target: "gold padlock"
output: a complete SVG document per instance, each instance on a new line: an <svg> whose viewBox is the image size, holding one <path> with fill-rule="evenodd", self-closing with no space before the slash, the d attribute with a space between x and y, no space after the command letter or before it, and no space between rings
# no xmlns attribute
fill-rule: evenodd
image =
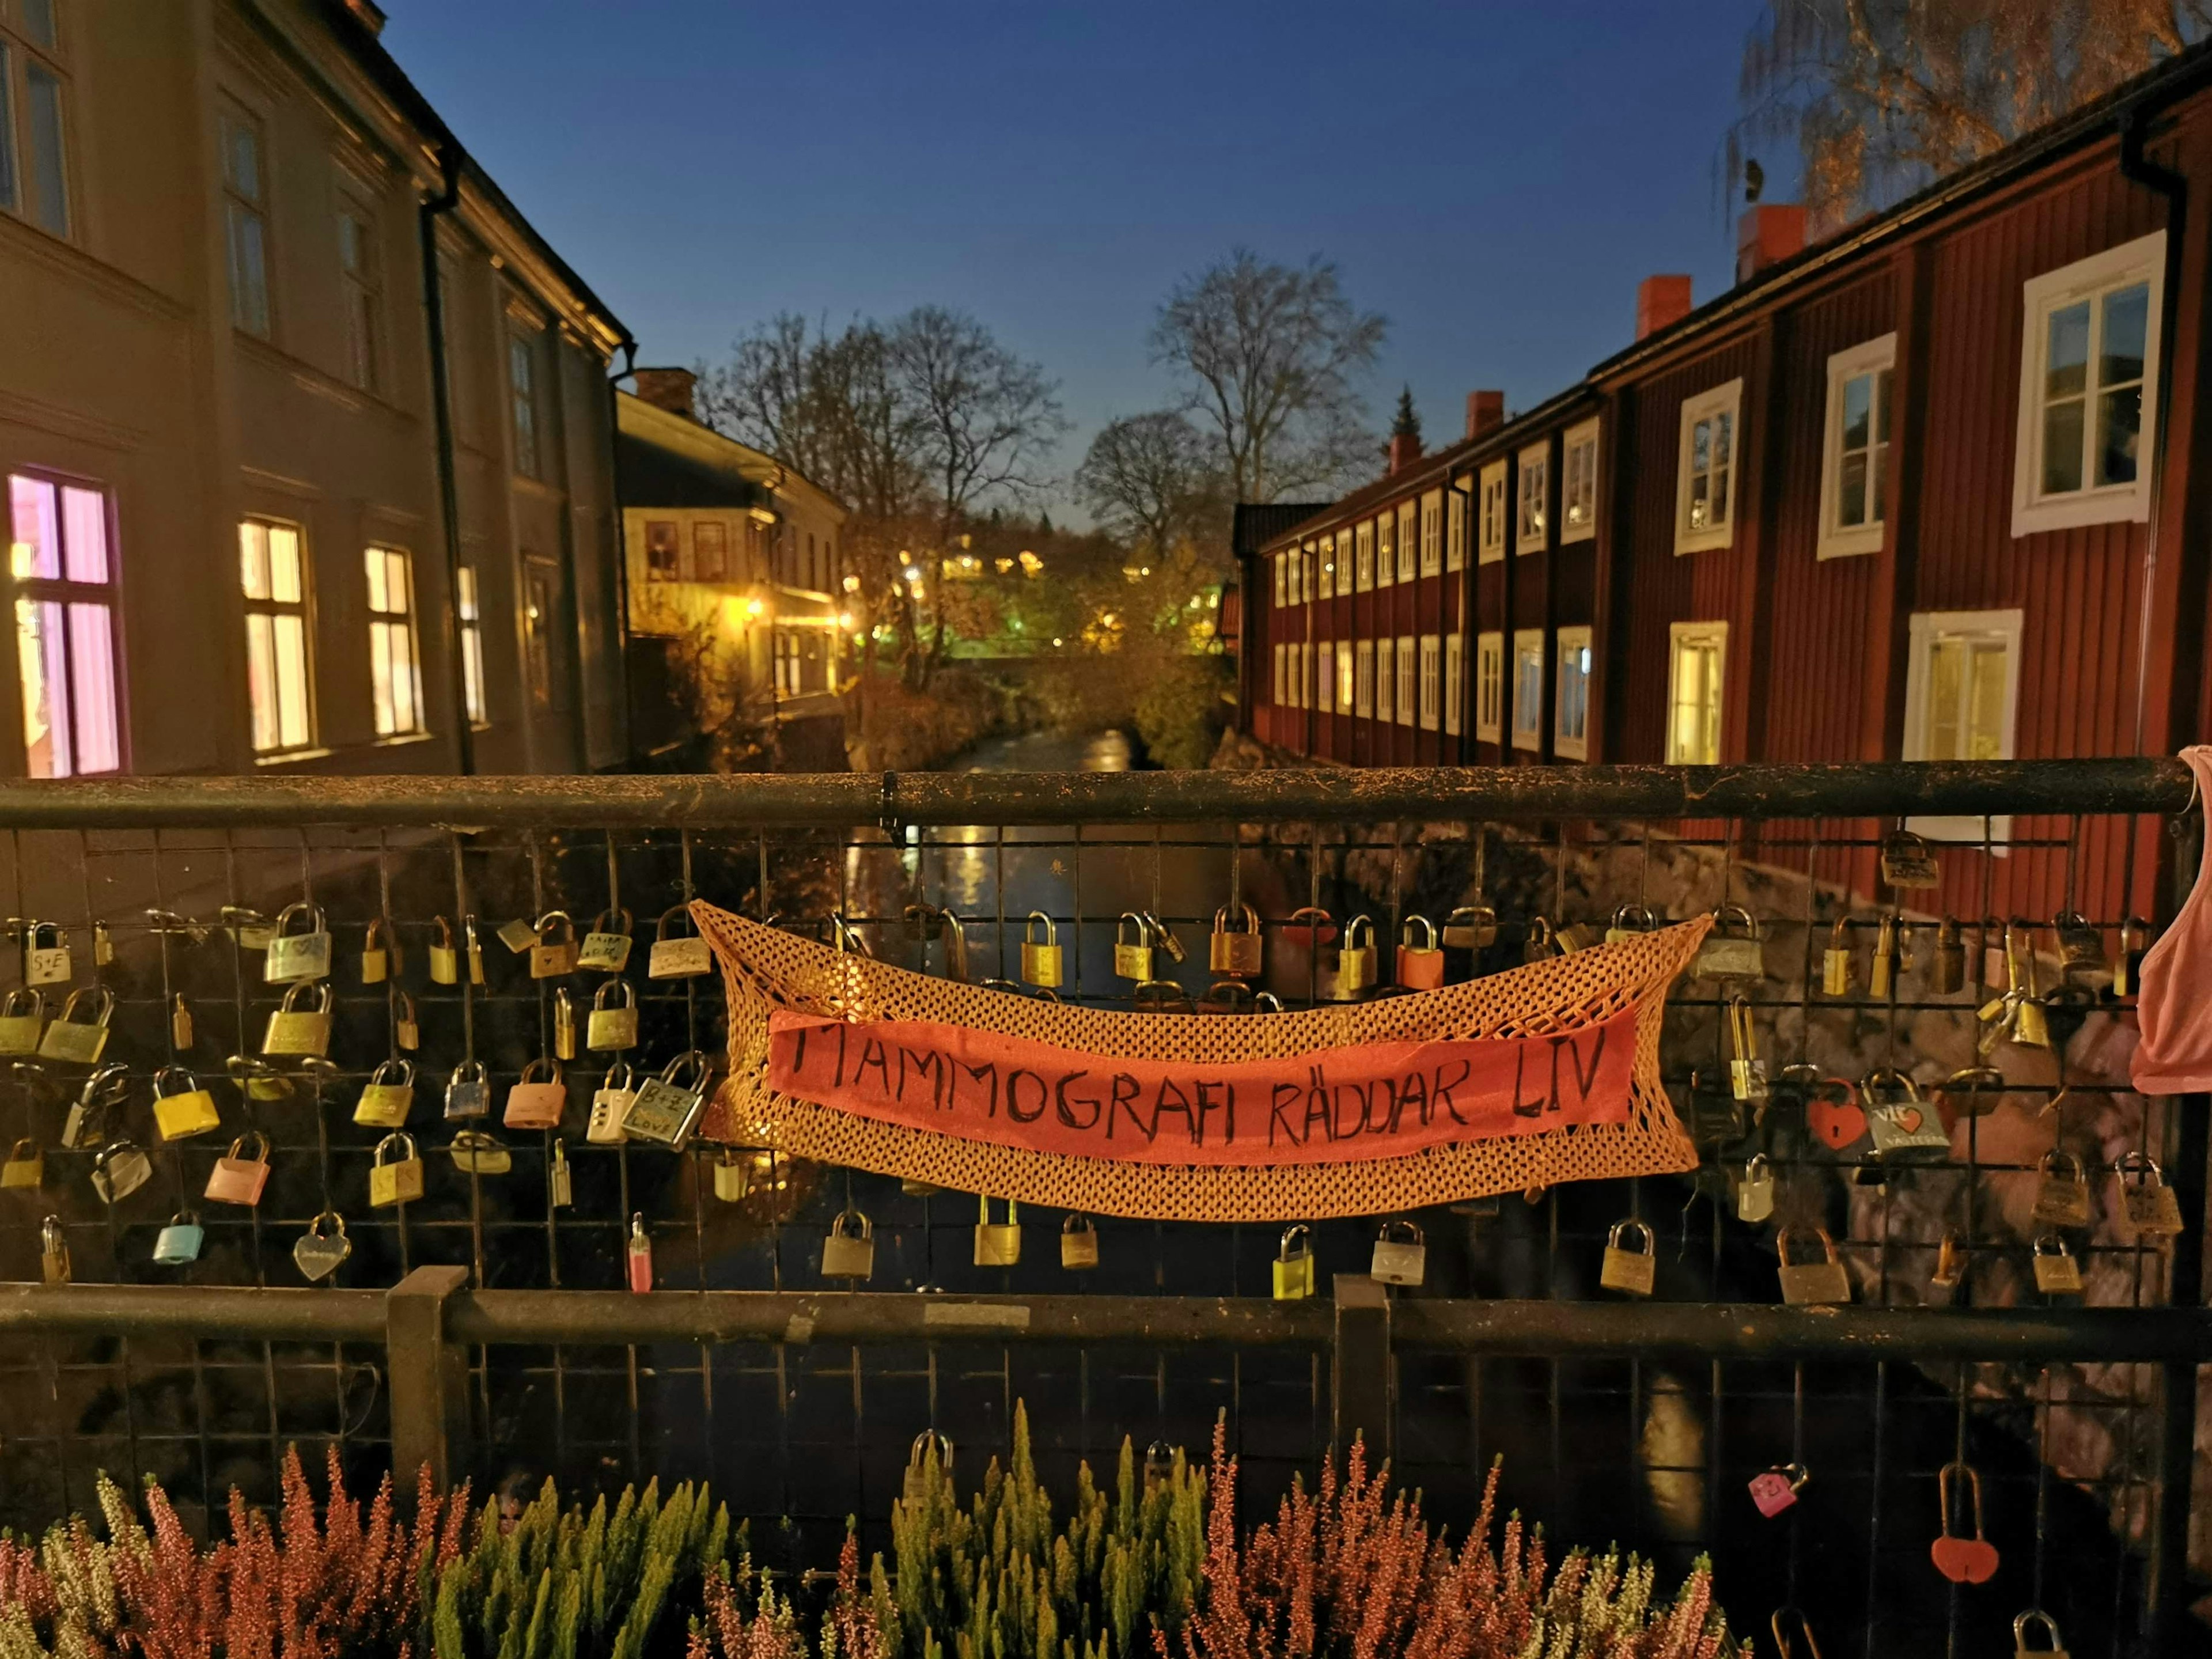
<svg viewBox="0 0 2212 1659"><path fill-rule="evenodd" d="M331 1032L332 992L327 981L299 981L290 984L278 1009L270 1015L264 1035L262 1054L271 1056L322 1057L327 1054ZM312 996L314 1006L304 1008L299 1006L303 996Z"/></svg>
<svg viewBox="0 0 2212 1659"><path fill-rule="evenodd" d="M465 914L462 919L463 946L467 963L470 982L473 987L483 988L486 982L482 949L476 919L473 914Z"/></svg>
<svg viewBox="0 0 2212 1659"><path fill-rule="evenodd" d="M1138 913L1124 912L1119 916L1114 953L1115 975L1140 983L1153 980L1153 945L1148 925Z"/></svg>
<svg viewBox="0 0 2212 1659"><path fill-rule="evenodd" d="M1302 1223L1285 1227L1279 1243L1279 1255L1272 1265L1273 1297L1278 1300L1308 1299L1314 1294L1316 1279L1315 1259L1310 1248L1310 1229Z"/></svg>
<svg viewBox="0 0 2212 1659"><path fill-rule="evenodd" d="M2062 964L2066 969L2093 973L2106 968L2102 930L2078 912L2064 911L2055 916L2051 923Z"/></svg>
<svg viewBox="0 0 2212 1659"><path fill-rule="evenodd" d="M1450 911L1442 932L1441 944L1448 950L1478 951L1489 947L1496 939L1499 926L1495 911L1486 905L1460 907Z"/></svg>
<svg viewBox="0 0 2212 1659"><path fill-rule="evenodd" d="M974 1265L980 1267L1012 1267L1018 1263L1021 1249L1021 1235L1017 1203L1008 1200L1006 1222L995 1224L990 1221L988 1198L978 1194L979 1218L974 1234Z"/></svg>
<svg viewBox="0 0 2212 1659"><path fill-rule="evenodd" d="M369 1203L372 1207L386 1207L421 1200L425 1189L425 1169L411 1136L396 1131L384 1137L374 1149L369 1178ZM387 1153L397 1154L387 1161Z"/></svg>
<svg viewBox="0 0 2212 1659"><path fill-rule="evenodd" d="M171 1047L179 1052L189 1050L193 1046L195 1036L194 1018L181 991L174 994L170 1018Z"/></svg>
<svg viewBox="0 0 2212 1659"><path fill-rule="evenodd" d="M551 1139L548 1166L548 1194L549 1208L570 1207L573 1204L573 1178L571 1168L567 1158L563 1137L556 1134Z"/></svg>
<svg viewBox="0 0 2212 1659"><path fill-rule="evenodd" d="M41 1264L43 1282L49 1286L65 1285L72 1279L70 1257L62 1222L58 1217L49 1215L41 1225Z"/></svg>
<svg viewBox="0 0 2212 1659"><path fill-rule="evenodd" d="M96 1066L109 1036L108 1026L114 1007L114 996L105 987L94 986L74 989L65 1000L61 1014L46 1027L37 1050L39 1057L68 1064ZM88 1000L91 1005L88 1013L82 1011Z"/></svg>
<svg viewBox="0 0 2212 1659"><path fill-rule="evenodd" d="M1882 915L1878 924L1869 969L1869 996L1876 1000L1886 1000L1893 994L1898 957L1898 917L1893 914Z"/></svg>
<svg viewBox="0 0 2212 1659"><path fill-rule="evenodd" d="M1823 1253L1821 1261L1807 1263L1793 1263L1789 1250L1796 1231L1786 1226L1778 1231L1776 1241L1779 1264L1778 1277L1784 1301L1791 1305L1843 1304L1852 1300L1849 1271L1840 1258L1832 1240L1825 1229L1814 1229Z"/></svg>
<svg viewBox="0 0 2212 1659"><path fill-rule="evenodd" d="M404 990L394 992L393 1010L393 1046L410 1052L419 1049L421 1038L419 1019L416 1004L410 994Z"/></svg>
<svg viewBox="0 0 2212 1659"><path fill-rule="evenodd" d="M1728 1011L1731 1051L1730 1067L1731 1095L1735 1101L1747 1103L1765 1101L1771 1095L1765 1060L1758 1054L1754 1025L1747 1000L1740 994L1730 998Z"/></svg>
<svg viewBox="0 0 2212 1659"><path fill-rule="evenodd" d="M396 932L381 917L370 920L365 933L360 966L362 983L365 986L385 982L392 970L396 955Z"/></svg>
<svg viewBox="0 0 2212 1659"><path fill-rule="evenodd" d="M632 947L633 919L629 910L612 908L600 914L586 933L577 956L578 967L608 973L620 973L625 969Z"/></svg>
<svg viewBox="0 0 2212 1659"><path fill-rule="evenodd" d="M820 1270L823 1277L864 1280L872 1277L874 1248L872 1224L866 1215L850 1207L835 1219L823 1243Z"/></svg>
<svg viewBox="0 0 2212 1659"><path fill-rule="evenodd" d="M1616 1222L1610 1230L1602 1258L1600 1282L1601 1287L1636 1296L1650 1296L1656 1285L1656 1237L1650 1227L1640 1219L1631 1218ZM1641 1249L1630 1249L1623 1241L1632 1229L1641 1235L1644 1242Z"/></svg>
<svg viewBox="0 0 2212 1659"><path fill-rule="evenodd" d="M2038 982L2039 969L2031 931L2020 923L2008 923L2005 936L2008 973L2015 976L2014 1016L2011 1030L2012 1040L2021 1045L2047 1049L2052 1047L2042 994Z"/></svg>
<svg viewBox="0 0 2212 1659"><path fill-rule="evenodd" d="M536 925L536 941L530 948L530 970L532 979L558 978L577 969L580 951L573 921L565 911L553 910L539 917Z"/></svg>
<svg viewBox="0 0 2212 1659"><path fill-rule="evenodd" d="M648 955L647 978L656 980L698 976L710 972L712 965L711 949L707 940L695 932L689 936L672 935L668 931L672 919L680 918L688 923L691 920L688 907L680 904L671 908L657 920L655 939Z"/></svg>
<svg viewBox="0 0 2212 1659"><path fill-rule="evenodd" d="M1829 940L1822 954L1822 991L1825 995L1840 997L1849 994L1852 981L1852 954L1849 940L1850 916L1846 915L1838 916L1832 926Z"/></svg>
<svg viewBox="0 0 2212 1659"><path fill-rule="evenodd" d="M2122 923L2119 933L2119 949L2113 960L2111 994L2114 999L2124 999L2137 993L2148 924L2138 918L2130 918Z"/></svg>
<svg viewBox="0 0 2212 1659"><path fill-rule="evenodd" d="M47 1010L42 993L25 988L9 991L0 1001L0 1055L27 1056L38 1052L46 1024Z"/></svg>
<svg viewBox="0 0 2212 1659"><path fill-rule="evenodd" d="M1948 1306L1954 1301L1967 1272L1968 1261L1956 1231L1947 1230L1939 1243L1936 1264L1932 1271L1925 1300L1929 1305Z"/></svg>
<svg viewBox="0 0 2212 1659"><path fill-rule="evenodd" d="M353 1121L363 1127L397 1130L404 1125L410 1114L414 1091L415 1068L410 1061L395 1056L379 1065L366 1085L353 1115Z"/></svg>
<svg viewBox="0 0 2212 1659"><path fill-rule="evenodd" d="M2081 1293L2083 1285L2078 1263L2055 1231L2039 1234L2032 1245L2034 1277L2038 1291L2046 1295L2070 1295Z"/></svg>
<svg viewBox="0 0 2212 1659"><path fill-rule="evenodd" d="M105 921L95 920L93 924L94 961L96 968L112 964L114 959L113 945L108 925Z"/></svg>
<svg viewBox="0 0 2212 1659"><path fill-rule="evenodd" d="M555 1058L565 1062L577 1059L577 1025L575 1005L566 985L556 988L553 1012Z"/></svg>
<svg viewBox="0 0 2212 1659"><path fill-rule="evenodd" d="M2017 1615L2013 1625L2015 1641L2015 1659L2069 1659L2058 1628L2051 1616L2038 1608L2031 1608ZM2027 1627L2031 1622L2039 1624L2049 1645L2033 1650L2028 1645Z"/></svg>
<svg viewBox="0 0 2212 1659"><path fill-rule="evenodd" d="M2132 1152L2120 1159L2115 1171L2121 1186L2125 1228L2138 1238L2159 1242L2180 1235L2186 1228L2174 1189L2164 1181L2160 1166L2146 1154ZM2139 1182L2130 1183L2127 1174L2131 1168L2143 1169L2146 1178Z"/></svg>
<svg viewBox="0 0 2212 1659"><path fill-rule="evenodd" d="M447 1149L459 1171L477 1176L501 1176L512 1170L512 1153L489 1132L466 1128L457 1133Z"/></svg>
<svg viewBox="0 0 2212 1659"><path fill-rule="evenodd" d="M1218 908L1209 941L1209 966L1212 972L1236 979L1259 975L1263 966L1263 939L1261 921L1254 908L1248 903L1239 905L1243 927L1237 928L1231 927L1226 908Z"/></svg>
<svg viewBox="0 0 2212 1659"><path fill-rule="evenodd" d="M1887 835L1881 844L1879 862L1882 882L1893 889L1928 889L1941 886L1941 869L1929 842L1918 834L1901 830Z"/></svg>
<svg viewBox="0 0 2212 1659"><path fill-rule="evenodd" d="M2086 1228L2091 1222L2091 1204L2086 1171L2081 1159L2068 1151L2054 1147L2039 1159L2039 1183L2031 1213L2034 1220L2052 1227Z"/></svg>
<svg viewBox="0 0 2212 1659"><path fill-rule="evenodd" d="M1964 988L1966 981L1966 950L1956 920L1947 914L1940 921L1929 969L1929 989L1936 995L1954 995Z"/></svg>
<svg viewBox="0 0 2212 1659"><path fill-rule="evenodd" d="M15 1141L4 1163L0 1163L0 1189L34 1190L43 1184L43 1152L35 1141L25 1137Z"/></svg>
<svg viewBox="0 0 2212 1659"><path fill-rule="evenodd" d="M507 948L512 955L523 955L530 951L538 939L538 932L532 921L525 918L515 918L503 924L495 931L495 937Z"/></svg>
<svg viewBox="0 0 2212 1659"><path fill-rule="evenodd" d="M1060 1237L1060 1262L1063 1269L1078 1271L1096 1268L1100 1261L1099 1238L1095 1223L1086 1215L1071 1213L1064 1218Z"/></svg>
<svg viewBox="0 0 2212 1659"><path fill-rule="evenodd" d="M198 1085L189 1071L179 1066L168 1066L157 1070L154 1079L154 1111L159 1132L165 1141L173 1141L217 1128L221 1119L212 1094ZM181 1080L183 1087L174 1092L164 1093L164 1083Z"/></svg>
<svg viewBox="0 0 2212 1659"><path fill-rule="evenodd" d="M1377 963L1371 919L1363 913L1347 923L1338 954L1335 1000L1353 1000L1376 982Z"/></svg>
<svg viewBox="0 0 2212 1659"><path fill-rule="evenodd" d="M638 1041L639 1018L635 991L627 980L610 979L602 984L594 997L586 1027L586 1046L594 1052L618 1052L635 1048Z"/></svg>
<svg viewBox="0 0 2212 1659"><path fill-rule="evenodd" d="M1064 948L1057 942L1055 925L1050 917L1042 911L1031 911L1026 919L1021 950L1021 969L1024 980L1032 986L1056 988L1064 983ZM1036 936L1040 924L1045 931L1042 941Z"/></svg>
<svg viewBox="0 0 2212 1659"><path fill-rule="evenodd" d="M451 923L441 915L432 919L432 937L428 950L428 969L430 980L435 984L453 985L459 981L458 954Z"/></svg>
<svg viewBox="0 0 2212 1659"><path fill-rule="evenodd" d="M1717 979L1764 979L1765 972L1762 942L1757 921L1747 908L1733 904L1722 906L1714 912L1714 923L1692 962L1692 971L1700 977Z"/></svg>
<svg viewBox="0 0 2212 1659"><path fill-rule="evenodd" d="M1540 915L1530 919L1525 927L1522 950L1524 963L1531 964L1545 961L1561 954L1560 945L1549 919Z"/></svg>
<svg viewBox="0 0 2212 1659"><path fill-rule="evenodd" d="M1443 984L1445 962L1434 925L1425 916L1414 913L1403 918L1396 953L1395 979L1398 986L1414 990L1436 989ZM1408 935L1418 927L1422 942L1414 945Z"/></svg>

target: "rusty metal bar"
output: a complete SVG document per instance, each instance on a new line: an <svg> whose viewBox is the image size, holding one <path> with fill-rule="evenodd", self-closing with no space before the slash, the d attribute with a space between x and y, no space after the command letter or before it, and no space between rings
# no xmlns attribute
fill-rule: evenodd
<svg viewBox="0 0 2212 1659"><path fill-rule="evenodd" d="M0 829L282 828L312 825L479 828L852 827L890 820L914 825L1422 820L1527 822L1583 817L1638 820L2180 812L2191 799L2187 767L2166 757L1963 763L1881 763L1694 767L1626 766L1194 771L1121 774L855 774L572 777L115 778L0 784Z"/></svg>
<svg viewBox="0 0 2212 1659"><path fill-rule="evenodd" d="M418 1469L428 1466L434 1487L444 1491L468 1464L468 1375L465 1350L450 1340L447 1326L453 1298L467 1283L469 1269L457 1266L417 1267L386 1294L386 1355L390 1389L392 1465L401 1486L410 1483Z"/></svg>
<svg viewBox="0 0 2212 1659"><path fill-rule="evenodd" d="M1388 1459L1395 1455L1395 1398L1391 1350L1393 1304L1383 1285L1367 1275L1340 1273L1334 1277L1334 1336L1332 1370L1332 1456L1346 1455L1355 1439L1364 1440L1370 1455Z"/></svg>
<svg viewBox="0 0 2212 1659"><path fill-rule="evenodd" d="M0 1284L0 1336L174 1335L273 1341L382 1342L386 1335L385 1293L368 1290L306 1289L78 1284L64 1286Z"/></svg>

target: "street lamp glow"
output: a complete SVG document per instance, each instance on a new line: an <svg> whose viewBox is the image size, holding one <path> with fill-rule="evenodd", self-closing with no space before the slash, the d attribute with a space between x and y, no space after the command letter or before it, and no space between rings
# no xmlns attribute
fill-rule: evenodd
<svg viewBox="0 0 2212 1659"><path fill-rule="evenodd" d="M904 569L903 574L904 579L910 583L918 582L921 577L921 573L918 566L909 563Z"/></svg>
<svg viewBox="0 0 2212 1659"><path fill-rule="evenodd" d="M756 596L747 601L745 608L747 616L752 618L758 618L763 612L764 609L763 601Z"/></svg>
<svg viewBox="0 0 2212 1659"><path fill-rule="evenodd" d="M838 616L838 623L841 629L850 630L852 626L853 617L851 612L848 611L840 612Z"/></svg>

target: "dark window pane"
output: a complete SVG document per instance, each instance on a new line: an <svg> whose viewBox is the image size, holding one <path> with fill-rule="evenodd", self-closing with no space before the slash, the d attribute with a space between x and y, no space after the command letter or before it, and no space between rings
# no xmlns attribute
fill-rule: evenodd
<svg viewBox="0 0 2212 1659"><path fill-rule="evenodd" d="M2048 317L2045 395L2046 399L2077 395L2085 389L2090 315L2087 301L2054 311Z"/></svg>
<svg viewBox="0 0 2212 1659"><path fill-rule="evenodd" d="M2077 399L2047 406L2044 416L2042 493L2051 494L2079 490L2082 484L2084 404Z"/></svg>
<svg viewBox="0 0 2212 1659"><path fill-rule="evenodd" d="M1869 425L1872 403L1870 377L1862 375L1851 379L1844 384L1843 404L1842 447L1848 451L1866 449L1871 441Z"/></svg>
<svg viewBox="0 0 2212 1659"><path fill-rule="evenodd" d="M2096 482L2099 485L2130 483L2137 477L2142 387L2140 384L2104 395L2100 400L2096 462Z"/></svg>
<svg viewBox="0 0 2212 1659"><path fill-rule="evenodd" d="M1848 527L1863 525L1866 520L1867 456L1863 453L1847 455L1842 464L1838 492L1838 524Z"/></svg>
<svg viewBox="0 0 2212 1659"><path fill-rule="evenodd" d="M2140 283L2106 295L2103 302L2103 318L2100 351L2099 383L2100 388L2139 380L2143 377L2148 324L2148 285Z"/></svg>

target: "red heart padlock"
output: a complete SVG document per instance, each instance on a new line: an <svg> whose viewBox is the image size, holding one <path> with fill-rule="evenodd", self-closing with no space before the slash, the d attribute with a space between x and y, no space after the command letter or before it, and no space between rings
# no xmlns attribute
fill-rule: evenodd
<svg viewBox="0 0 2212 1659"><path fill-rule="evenodd" d="M1796 1504L1798 1492L1809 1478L1808 1472L1800 1464L1794 1463L1765 1471L1750 1480L1748 1490L1761 1515L1771 1519Z"/></svg>
<svg viewBox="0 0 2212 1659"><path fill-rule="evenodd" d="M1939 1473L1939 1499L1942 1508L1941 1535L1930 1545L1931 1559L1941 1575L1956 1583L1980 1584L1993 1577L1999 1565L1998 1551L1984 1536L1980 1484L1978 1472L1963 1462L1946 1465ZM1948 1532L1953 1513L1951 1480L1954 1471L1963 1471L1968 1481L1972 1496L1975 1533L1972 1538L1956 1537Z"/></svg>
<svg viewBox="0 0 2212 1659"><path fill-rule="evenodd" d="M1830 1149L1839 1152L1856 1142L1867 1133L1867 1120L1851 1085L1844 1079L1829 1079L1816 1085L1808 1108L1808 1121L1814 1131Z"/></svg>

